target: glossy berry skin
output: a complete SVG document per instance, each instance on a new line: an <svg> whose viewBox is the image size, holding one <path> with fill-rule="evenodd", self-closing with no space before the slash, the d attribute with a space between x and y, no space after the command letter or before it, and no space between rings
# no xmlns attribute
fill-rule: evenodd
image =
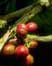
<svg viewBox="0 0 52 66"><path fill-rule="evenodd" d="M18 35L18 36L23 37L27 34L27 32L25 24L21 24L21 23L17 25L16 32Z"/></svg>
<svg viewBox="0 0 52 66"><path fill-rule="evenodd" d="M34 22L30 22L26 24L26 28L28 32L33 32L37 30L38 29L38 25Z"/></svg>
<svg viewBox="0 0 52 66"><path fill-rule="evenodd" d="M26 58L26 62L27 66L32 65L34 63L34 59L32 55L29 54Z"/></svg>
<svg viewBox="0 0 52 66"><path fill-rule="evenodd" d="M25 57L29 54L29 50L26 46L22 45L18 45L20 46L16 47L15 53L17 57Z"/></svg>
<svg viewBox="0 0 52 66"><path fill-rule="evenodd" d="M11 44L8 44L4 46L3 51L3 55L13 55L15 51L15 46Z"/></svg>

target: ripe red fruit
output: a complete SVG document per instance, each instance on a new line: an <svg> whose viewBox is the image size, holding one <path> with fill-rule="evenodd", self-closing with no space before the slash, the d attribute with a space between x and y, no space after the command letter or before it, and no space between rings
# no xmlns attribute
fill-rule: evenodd
<svg viewBox="0 0 52 66"><path fill-rule="evenodd" d="M15 54L20 57L26 57L29 53L29 51L27 47L23 45L18 45L20 46L16 47Z"/></svg>
<svg viewBox="0 0 52 66"><path fill-rule="evenodd" d="M23 37L27 34L27 32L25 24L18 24L17 27L16 31L18 35L18 36Z"/></svg>
<svg viewBox="0 0 52 66"><path fill-rule="evenodd" d="M32 65L34 63L34 59L32 55L29 54L26 58L26 62L27 66L30 65Z"/></svg>
<svg viewBox="0 0 52 66"><path fill-rule="evenodd" d="M30 22L26 24L26 28L28 32L33 32L37 30L38 29L38 25L37 24L33 22Z"/></svg>
<svg viewBox="0 0 52 66"><path fill-rule="evenodd" d="M36 48L38 46L38 42L36 41L31 41L30 44L30 48Z"/></svg>
<svg viewBox="0 0 52 66"><path fill-rule="evenodd" d="M11 44L8 44L4 46L3 51L3 55L10 55L14 54L15 50L15 46Z"/></svg>

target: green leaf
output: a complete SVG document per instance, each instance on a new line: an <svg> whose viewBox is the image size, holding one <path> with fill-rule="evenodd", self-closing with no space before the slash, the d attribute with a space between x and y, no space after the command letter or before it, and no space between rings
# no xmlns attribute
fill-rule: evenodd
<svg viewBox="0 0 52 66"><path fill-rule="evenodd" d="M40 27L44 29L44 33L45 31L46 35L48 34L52 34L52 9L48 8L48 9L41 13L40 13L33 18L33 22L34 20Z"/></svg>

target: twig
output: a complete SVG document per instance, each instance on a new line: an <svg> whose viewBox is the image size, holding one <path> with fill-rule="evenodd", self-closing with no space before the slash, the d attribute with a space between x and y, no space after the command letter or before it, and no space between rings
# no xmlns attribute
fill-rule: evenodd
<svg viewBox="0 0 52 66"><path fill-rule="evenodd" d="M3 19L8 20L10 19L18 16L18 17L24 13L25 12L31 10L32 6L33 8L33 3L32 5L30 5L26 7L16 11L8 14L3 17Z"/></svg>
<svg viewBox="0 0 52 66"><path fill-rule="evenodd" d="M17 22L21 21L21 23L25 23L33 17L42 10L41 6L40 5L36 5L38 6L33 7L30 11L25 14L24 12L24 14L20 19L15 22Z"/></svg>
<svg viewBox="0 0 52 66"><path fill-rule="evenodd" d="M52 42L52 35L45 36L41 36L33 35L28 34L26 38L26 41L28 38L28 41L37 40L35 41L47 42Z"/></svg>

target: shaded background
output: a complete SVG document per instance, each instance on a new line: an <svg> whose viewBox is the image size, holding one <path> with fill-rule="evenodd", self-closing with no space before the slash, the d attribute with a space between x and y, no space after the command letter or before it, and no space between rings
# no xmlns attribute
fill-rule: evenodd
<svg viewBox="0 0 52 66"><path fill-rule="evenodd" d="M35 57L36 55L36 63L32 66L36 65L34 66L42 66L47 65L45 66L50 65L52 65L52 42L46 43L39 42L39 46L35 49L31 49L31 51L30 51L33 56ZM40 13L35 16L37 17L34 17L30 20L36 21L39 26L40 30L39 28L39 34L41 35L45 35L52 34L52 9L51 8L47 8L47 10L44 6L43 8L43 11ZM0 0L0 15L4 15L8 13L12 12L24 7L33 3L34 2L36 1L34 0ZM18 66L18 65L21 66L23 65L20 61L16 60L15 56L5 57L1 55L0 56L0 65L3 66L3 65L6 66L15 66L13 65Z"/></svg>

